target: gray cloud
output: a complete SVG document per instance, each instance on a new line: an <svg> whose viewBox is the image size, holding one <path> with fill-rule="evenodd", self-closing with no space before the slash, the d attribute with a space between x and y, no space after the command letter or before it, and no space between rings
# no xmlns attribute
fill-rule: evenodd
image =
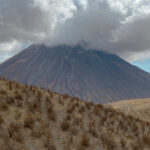
<svg viewBox="0 0 150 150"><path fill-rule="evenodd" d="M43 43L50 46L60 44L74 45L82 43L86 43L87 46L91 48L95 48L115 53L126 59L130 61L143 58L148 56L150 49L150 0L134 0L136 1L128 0L83 0L12 0L0 0L0 45L7 43L11 43L16 40L19 43ZM8 51L4 46L3 51ZM2 51L0 48L0 54Z"/></svg>

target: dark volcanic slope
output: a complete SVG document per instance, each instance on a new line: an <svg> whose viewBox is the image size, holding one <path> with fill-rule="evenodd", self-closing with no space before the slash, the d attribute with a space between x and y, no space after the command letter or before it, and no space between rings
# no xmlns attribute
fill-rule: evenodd
<svg viewBox="0 0 150 150"><path fill-rule="evenodd" d="M49 88L54 91L61 93L67 93L73 96L79 97L86 100L91 100L97 102L104 103L123 99L138 98L150 97L150 74L147 73L136 67L131 65L120 58L118 56L99 51L91 50L85 50L79 46L73 47L61 46L50 48L44 46L40 46L32 45L17 55L5 62L0 65L0 76L4 76L8 79L15 80L19 82L24 83L35 85L42 87Z"/></svg>

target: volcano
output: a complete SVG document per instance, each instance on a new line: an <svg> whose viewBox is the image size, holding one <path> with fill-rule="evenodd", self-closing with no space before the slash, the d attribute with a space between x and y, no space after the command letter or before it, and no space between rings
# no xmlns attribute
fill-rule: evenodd
<svg viewBox="0 0 150 150"><path fill-rule="evenodd" d="M6 78L10 80L14 80L21 83L28 84L40 87L48 88L53 91L63 94L68 94L72 96L78 97L84 100L91 101L98 103L107 103L125 99L142 98L150 97L150 74L130 64L122 59L116 55L101 51L89 49L91 50L86 49L81 46L59 46L49 47L42 45L32 45L13 57L9 59L0 65L0 76Z"/></svg>

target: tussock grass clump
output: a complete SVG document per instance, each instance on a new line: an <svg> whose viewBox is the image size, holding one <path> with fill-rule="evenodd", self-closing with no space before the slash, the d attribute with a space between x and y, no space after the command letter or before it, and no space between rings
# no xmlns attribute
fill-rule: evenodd
<svg viewBox="0 0 150 150"><path fill-rule="evenodd" d="M67 111L66 109L67 113L73 113L73 112L75 108L75 107L74 103L69 102L68 106L67 107Z"/></svg>
<svg viewBox="0 0 150 150"><path fill-rule="evenodd" d="M7 98L7 104L12 105L10 104L14 104L15 100L13 96L12 98L11 96Z"/></svg>
<svg viewBox="0 0 150 150"><path fill-rule="evenodd" d="M91 102L85 102L86 108L90 110L93 105Z"/></svg>
<svg viewBox="0 0 150 150"><path fill-rule="evenodd" d="M76 136L79 132L79 131L76 127L72 127L70 130L71 134L72 135Z"/></svg>
<svg viewBox="0 0 150 150"><path fill-rule="evenodd" d="M12 81L9 81L7 84L9 90L11 91L13 87L12 85Z"/></svg>
<svg viewBox="0 0 150 150"><path fill-rule="evenodd" d="M63 99L67 99L71 97L67 94L63 94L65 95L62 95Z"/></svg>
<svg viewBox="0 0 150 150"><path fill-rule="evenodd" d="M97 137L98 137L98 133L95 126L94 122L90 122L88 126L89 130L89 132L92 136Z"/></svg>
<svg viewBox="0 0 150 150"><path fill-rule="evenodd" d="M64 101L61 97L60 95L59 104L64 105Z"/></svg>
<svg viewBox="0 0 150 150"><path fill-rule="evenodd" d="M34 120L32 116L30 114L28 115L24 118L24 127L27 128L32 129L34 124Z"/></svg>
<svg viewBox="0 0 150 150"><path fill-rule="evenodd" d="M17 133L20 127L17 123L15 123L11 122L9 125L8 130L9 132L9 136L12 137L15 133L16 131Z"/></svg>
<svg viewBox="0 0 150 150"><path fill-rule="evenodd" d="M54 110L53 104L49 104L51 105L47 105L47 113L48 119L54 122L58 121L57 120L57 114Z"/></svg>
<svg viewBox="0 0 150 150"><path fill-rule="evenodd" d="M20 88L20 84L16 82L14 82L15 84L15 88L18 89Z"/></svg>
<svg viewBox="0 0 150 150"><path fill-rule="evenodd" d="M0 96L7 96L7 91L3 89L0 89Z"/></svg>
<svg viewBox="0 0 150 150"><path fill-rule="evenodd" d="M23 100L23 96L22 95L17 93L17 95L15 97L16 100Z"/></svg>
<svg viewBox="0 0 150 150"><path fill-rule="evenodd" d="M58 121L57 120L57 113L55 112L54 105L50 99L48 98L50 97L46 97L45 101L46 101L45 105L46 105L47 116L49 120L53 121L54 122Z"/></svg>
<svg viewBox="0 0 150 150"><path fill-rule="evenodd" d="M53 143L46 142L45 141L44 146L47 150L57 150L55 145Z"/></svg>
<svg viewBox="0 0 150 150"><path fill-rule="evenodd" d="M38 90L37 93L37 97L38 99L42 99L43 94L42 93L42 92Z"/></svg>
<svg viewBox="0 0 150 150"><path fill-rule="evenodd" d="M37 112L41 113L42 109L41 111L41 105L40 101L36 100L38 101L28 102L27 101L27 105L30 112L33 113Z"/></svg>
<svg viewBox="0 0 150 150"><path fill-rule="evenodd" d="M32 131L31 136L37 138L41 138L42 136L43 134L44 136L44 130L40 124L40 123L36 124L35 124ZM45 133L47 133L46 131ZM41 129L42 129L42 130L41 131Z"/></svg>
<svg viewBox="0 0 150 150"><path fill-rule="evenodd" d="M78 116L74 116L73 120L73 124L79 126L82 122L82 118Z"/></svg>
<svg viewBox="0 0 150 150"><path fill-rule="evenodd" d="M71 121L72 117L70 114L67 114L66 119L69 121Z"/></svg>
<svg viewBox="0 0 150 150"><path fill-rule="evenodd" d="M100 124L100 126L104 125L104 124L107 120L106 116L104 116L100 118L99 126Z"/></svg>
<svg viewBox="0 0 150 150"><path fill-rule="evenodd" d="M9 137L13 139L15 141L20 143L24 143L23 142L24 139L20 130L21 130L21 125L15 122L11 122L8 127L8 129Z"/></svg>
<svg viewBox="0 0 150 150"><path fill-rule="evenodd" d="M80 141L81 146L88 147L90 146L90 140L86 133L84 133L81 138L81 143Z"/></svg>
<svg viewBox="0 0 150 150"><path fill-rule="evenodd" d="M79 113L84 113L85 111L85 106L81 105L79 108Z"/></svg>
<svg viewBox="0 0 150 150"><path fill-rule="evenodd" d="M147 136L143 136L143 143L149 146L150 146L150 137Z"/></svg>
<svg viewBox="0 0 150 150"><path fill-rule="evenodd" d="M8 107L9 109L7 102L6 104L3 100L0 104L0 111L8 111Z"/></svg>
<svg viewBox="0 0 150 150"><path fill-rule="evenodd" d="M61 129L64 131L68 131L70 129L70 125L67 119L64 119L61 123Z"/></svg>
<svg viewBox="0 0 150 150"><path fill-rule="evenodd" d="M101 133L101 137L103 145L109 150L116 150L117 147L116 146L115 138L112 136L114 136L112 132L110 131L105 132L107 131L105 131Z"/></svg>
<svg viewBox="0 0 150 150"><path fill-rule="evenodd" d="M0 126L3 124L4 120L1 115L0 117Z"/></svg>
<svg viewBox="0 0 150 150"><path fill-rule="evenodd" d="M95 114L95 115L99 115L100 111L103 107L103 106L99 104L100 105L95 105L93 109L93 110Z"/></svg>

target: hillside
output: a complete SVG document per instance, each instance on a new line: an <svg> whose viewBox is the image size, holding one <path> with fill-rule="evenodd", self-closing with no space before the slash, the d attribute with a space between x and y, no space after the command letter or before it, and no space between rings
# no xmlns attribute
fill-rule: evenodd
<svg viewBox="0 0 150 150"><path fill-rule="evenodd" d="M125 114L115 110L111 108L107 108L102 105L97 105L87 102L82 101L77 98L66 95L62 95L55 93L50 92L52 91L36 88L36 87L19 84L15 82L4 80L6 79L1 79L0 82L0 149L3 150L146 150L150 149L150 123Z"/></svg>
<svg viewBox="0 0 150 150"><path fill-rule="evenodd" d="M101 51L93 50L87 50L80 46L70 47L72 46L63 46L47 47L43 45L33 45L23 51L0 65L0 75L10 80L14 80L21 83L52 89L50 90L63 94L68 94L72 96L79 97L84 100L91 101L97 103L107 103L125 99L144 98L150 97L150 74L130 64L118 57L118 56Z"/></svg>
<svg viewBox="0 0 150 150"><path fill-rule="evenodd" d="M139 118L145 119L146 120L150 120L150 98L146 98L148 99L137 99L129 100L125 100L117 102L115 102L108 105L110 105L115 109L119 109L127 114L130 114Z"/></svg>

